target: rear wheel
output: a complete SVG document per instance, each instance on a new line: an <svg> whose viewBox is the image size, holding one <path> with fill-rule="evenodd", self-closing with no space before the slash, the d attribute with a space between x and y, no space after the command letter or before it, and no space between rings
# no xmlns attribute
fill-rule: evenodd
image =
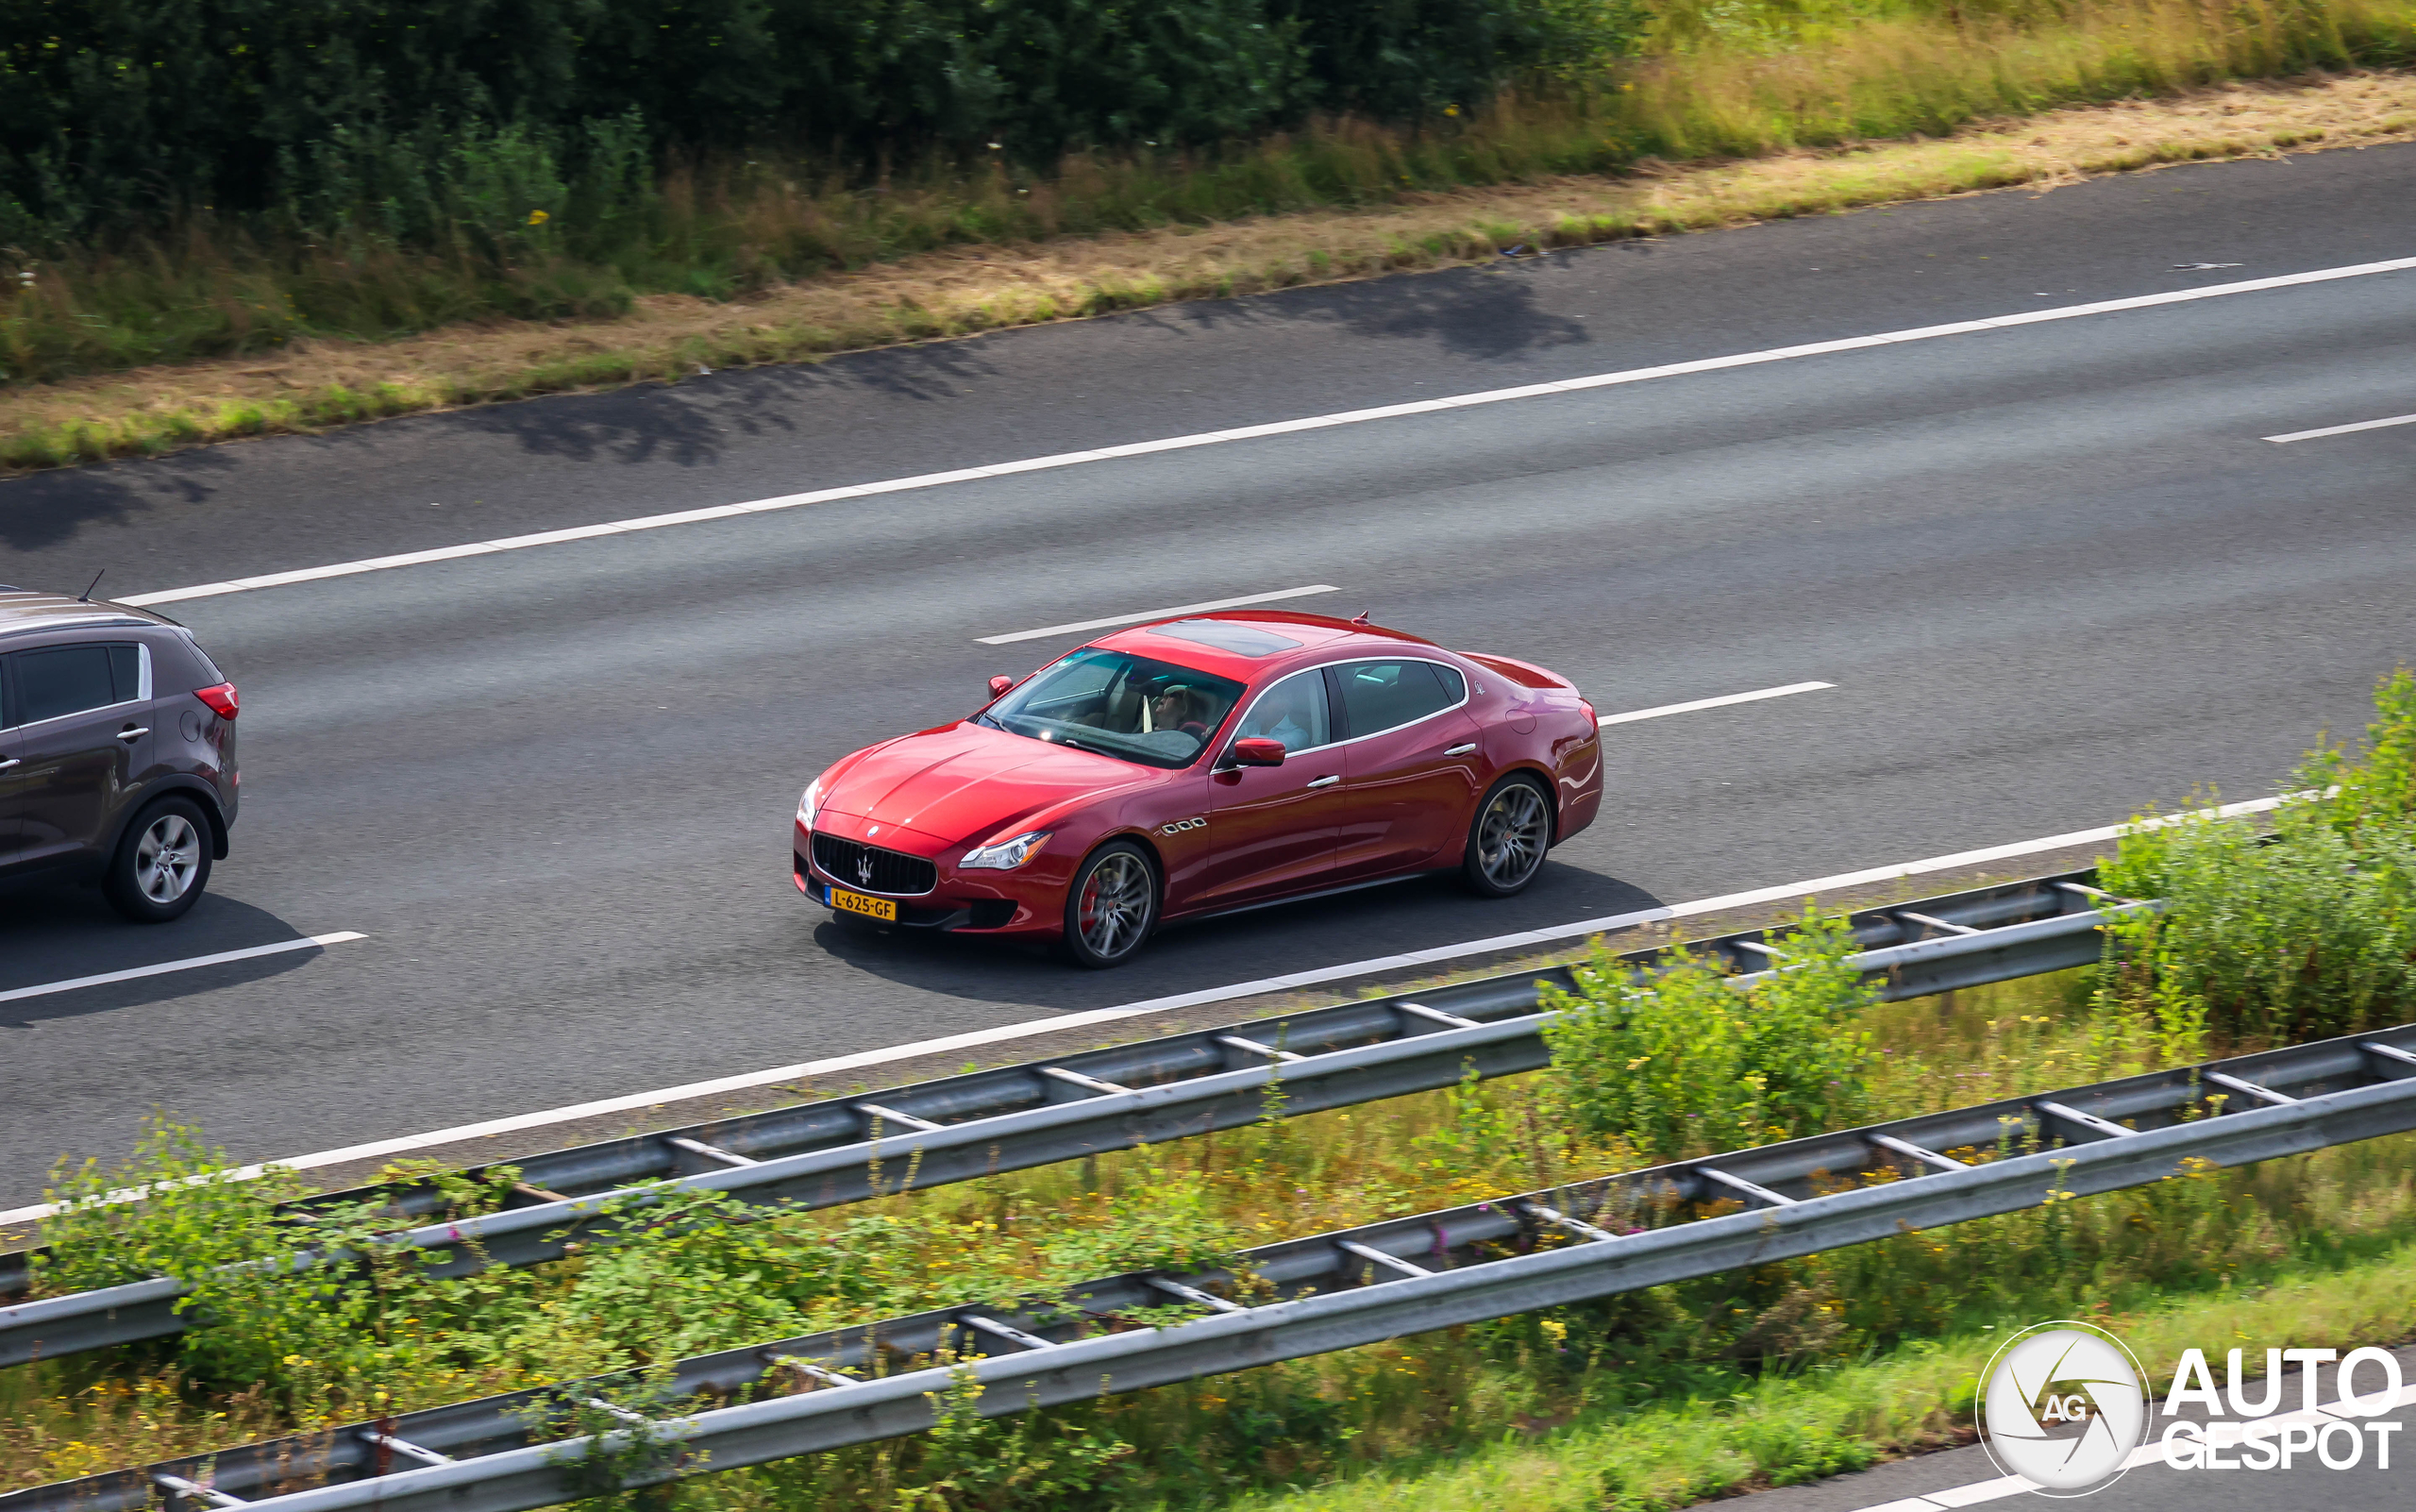
<svg viewBox="0 0 2416 1512"><path fill-rule="evenodd" d="M1518 774L1505 779L1485 795L1473 818L1464 864L1464 877L1472 889L1486 897L1508 897L1523 889L1539 870L1551 842L1553 818L1550 797L1532 775Z"/></svg>
<svg viewBox="0 0 2416 1512"><path fill-rule="evenodd" d="M1120 965L1137 952L1157 922L1159 891L1155 868L1147 851L1133 841L1113 841L1091 853L1076 870L1067 892L1063 949L1076 964L1100 970Z"/></svg>
<svg viewBox="0 0 2416 1512"><path fill-rule="evenodd" d="M104 879L104 894L118 913L136 923L166 923L183 916L197 901L207 884L212 862L208 820L197 804L188 798L168 797L143 809L123 836Z"/></svg>

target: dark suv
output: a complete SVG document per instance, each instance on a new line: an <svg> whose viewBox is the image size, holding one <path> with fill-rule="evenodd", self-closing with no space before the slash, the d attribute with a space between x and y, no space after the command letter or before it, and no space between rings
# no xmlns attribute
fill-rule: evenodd
<svg viewBox="0 0 2416 1512"><path fill-rule="evenodd" d="M109 902L130 920L166 923L191 909L206 886L213 860L224 858L238 805L235 728L238 693L180 625L141 610L0 586L0 880L49 873L64 880L98 880Z"/></svg>

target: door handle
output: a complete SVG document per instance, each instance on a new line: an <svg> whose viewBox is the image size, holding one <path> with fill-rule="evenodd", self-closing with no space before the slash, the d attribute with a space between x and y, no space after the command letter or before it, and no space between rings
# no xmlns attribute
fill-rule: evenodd
<svg viewBox="0 0 2416 1512"><path fill-rule="evenodd" d="M1313 781L1306 784L1307 789L1315 790L1324 788L1339 782L1342 779L1337 775L1330 775Z"/></svg>
<svg viewBox="0 0 2416 1512"><path fill-rule="evenodd" d="M1469 753L1478 749L1478 743L1468 742L1447 748L1444 753L1447 756L1458 756Z"/></svg>
<svg viewBox="0 0 2416 1512"><path fill-rule="evenodd" d="M0 771L4 771L22 764L20 759L10 758L0 761Z"/></svg>
<svg viewBox="0 0 2416 1512"><path fill-rule="evenodd" d="M151 732L149 727L128 727L119 732L117 738L127 741L133 740Z"/></svg>

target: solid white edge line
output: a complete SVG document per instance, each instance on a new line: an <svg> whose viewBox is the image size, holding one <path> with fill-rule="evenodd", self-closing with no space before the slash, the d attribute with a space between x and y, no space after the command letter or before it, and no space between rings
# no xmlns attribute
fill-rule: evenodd
<svg viewBox="0 0 2416 1512"><path fill-rule="evenodd" d="M2416 269L2416 258L2406 258L1798 345L1373 408L784 496L756 501L657 515L125 596L114 602L145 607L295 582L352 575L607 534L633 532L738 513L751 513L1071 465L1132 455L1268 437L1300 430L1361 423L1902 344Z"/></svg>
<svg viewBox="0 0 2416 1512"><path fill-rule="evenodd" d="M346 931L318 935L138 967L0 991L0 1002L19 1000L99 985L130 981L366 938L362 932Z"/></svg>
<svg viewBox="0 0 2416 1512"><path fill-rule="evenodd" d="M998 646L1060 634L1227 609L1339 591L1336 585L1317 584L1071 623L993 636L977 638L977 644Z"/></svg>
<svg viewBox="0 0 2416 1512"><path fill-rule="evenodd" d="M1833 683L1822 681L1808 681L1778 687L1729 695L1603 716L1598 719L1598 726L1604 727L1836 687Z"/></svg>
<svg viewBox="0 0 2416 1512"><path fill-rule="evenodd" d="M2265 442L2281 444L2413 424L2416 424L2416 413L2263 437Z"/></svg>
<svg viewBox="0 0 2416 1512"><path fill-rule="evenodd" d="M1271 992L1309 986L1381 971L1568 940L1648 923L1692 916L1870 882L1887 881L2111 839L2136 826L2129 822L1960 852L1442 947L1023 1022L332 1150L268 1164L303 1171L730 1092L828 1075ZM2268 812L2289 799L2277 797L2224 805L2211 812L2221 818ZM0 1212L0 1225L41 1219L54 1211L47 1204ZM2183 814L2144 821L2144 829L2186 822L2198 815ZM268 1168L266 1164L239 1167L227 1179L253 1179Z"/></svg>

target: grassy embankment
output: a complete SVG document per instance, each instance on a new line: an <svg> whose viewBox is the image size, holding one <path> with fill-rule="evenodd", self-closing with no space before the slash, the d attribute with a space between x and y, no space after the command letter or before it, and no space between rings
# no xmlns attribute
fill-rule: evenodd
<svg viewBox="0 0 2416 1512"><path fill-rule="evenodd" d="M830 353L1161 303L1493 258L1501 248L1563 246L2152 165L2416 135L2416 82L2390 74L2331 77L2281 89L2206 86L2416 61L2416 5L2408 0L2120 0L2097 6L1841 0L1714 7L1696 0L1661 10L1646 55L1586 97L1507 97L1473 116L1418 130L1340 122L1214 154L1075 158L1050 175L903 176L875 191L846 187L794 161L690 165L672 173L621 243L576 257L536 231L504 262L378 244L257 240L237 227L195 224L165 242L24 264L0 307L0 467L41 467L219 439ZM565 312L558 321L504 321L497 312L534 306Z"/></svg>
<svg viewBox="0 0 2416 1512"><path fill-rule="evenodd" d="M2122 966L1916 1003L1878 1006L1837 963L1849 948L1831 924L1808 915L1791 971L1746 1000L1704 972L1680 970L1640 1000L1595 987L1556 1033L1550 1071L821 1214L681 1226L539 1269L435 1282L402 1256L312 1285L218 1280L200 1298L213 1322L178 1339L0 1374L0 1488L597 1370L646 1371L676 1355L936 1305L993 1301L1135 1266L1204 1267L1246 1245L1866 1118L1898 1116L2406 1019L2416 995L2416 680L2403 672L2381 688L2382 715L2357 757L2320 751L2292 780L2339 796L2285 809L2271 848L2228 824L2192 824L2127 838L2108 885L2173 905L2126 927ZM1753 1484L1803 1480L1957 1436L1990 1335L2051 1316L2097 1316L2123 1329L2155 1370L2189 1344L2273 1335L2348 1345L2416 1334L2416 1139L2397 1137L2088 1199L1647 1292L1000 1422L956 1415L933 1436L692 1481L664 1495L695 1509L1389 1507L1675 1505ZM142 1208L87 1204L55 1224L51 1291L209 1266L291 1242L265 1215L275 1182L193 1185ZM134 1172L64 1171L60 1194L87 1200L128 1180L186 1174L194 1153L164 1134Z"/></svg>

